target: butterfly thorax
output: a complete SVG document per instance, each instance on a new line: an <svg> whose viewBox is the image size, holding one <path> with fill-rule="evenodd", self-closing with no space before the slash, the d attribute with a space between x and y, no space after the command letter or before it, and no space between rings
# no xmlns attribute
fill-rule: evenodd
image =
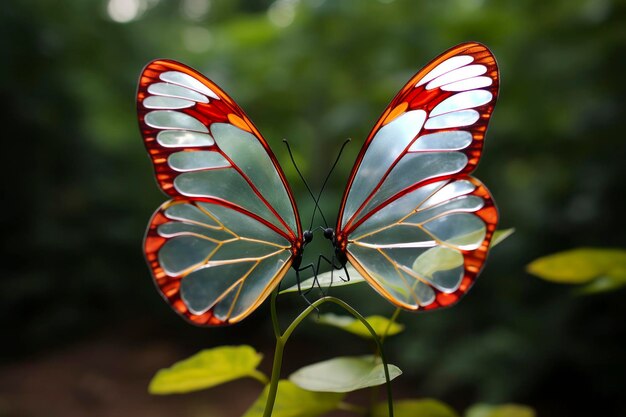
<svg viewBox="0 0 626 417"><path fill-rule="evenodd" d="M302 238L297 240L292 247L293 260L292 264L295 269L299 268L301 263L305 246L313 240L313 234L310 230L306 230L303 234Z"/></svg>
<svg viewBox="0 0 626 417"><path fill-rule="evenodd" d="M345 236L341 233L337 234L332 228L325 228L324 231L324 237L332 242L335 253L335 257L340 263L343 267L348 261L346 254L347 246L347 240Z"/></svg>

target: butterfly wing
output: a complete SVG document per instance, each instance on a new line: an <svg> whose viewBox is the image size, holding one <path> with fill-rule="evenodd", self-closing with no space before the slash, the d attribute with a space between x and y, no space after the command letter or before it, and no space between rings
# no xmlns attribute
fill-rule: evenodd
<svg viewBox="0 0 626 417"><path fill-rule="evenodd" d="M435 308L452 304L469 289L484 264L489 244L498 219L498 214L488 190L477 180L469 175L475 168L481 155L485 132L498 95L499 76L495 58L485 46L477 43L465 43L452 48L435 59L412 78L392 101L374 127L358 156L343 197L337 228L337 244L351 263L377 291L397 306L411 310Z"/></svg>
<svg viewBox="0 0 626 417"><path fill-rule="evenodd" d="M173 198L157 210L150 221L144 244L145 254L157 286L164 297L178 313L192 322L201 325L221 325L240 321L261 304L287 272L302 243L302 233L296 205L283 173L267 143L239 106L215 84L194 70L175 61L157 60L146 66L140 77L137 98L139 125L161 189Z"/></svg>

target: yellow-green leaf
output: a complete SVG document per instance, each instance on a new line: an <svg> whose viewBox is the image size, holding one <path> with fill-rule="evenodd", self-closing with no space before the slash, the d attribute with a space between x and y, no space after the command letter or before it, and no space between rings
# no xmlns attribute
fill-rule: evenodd
<svg viewBox="0 0 626 417"><path fill-rule="evenodd" d="M324 289L331 287L337 287L362 283L366 280L360 275L358 271L348 264L346 266L350 279L346 280L346 274L344 270L334 270L318 274L317 277L311 277L304 280L300 283L300 288L305 291L311 288L316 288L318 287ZM281 290L280 294L291 292L298 292L298 284L283 290Z"/></svg>
<svg viewBox="0 0 626 417"><path fill-rule="evenodd" d="M300 388L290 381L284 380L279 381L277 396L272 413L272 417L317 417L335 409L344 397L345 394L324 392L313 392ZM269 386L267 386L260 396L250 408L246 412L243 417L262 417L263 415L268 396Z"/></svg>
<svg viewBox="0 0 626 417"><path fill-rule="evenodd" d="M469 408L465 413L465 417L535 417L536 415L535 411L530 407L524 405L514 404L493 405L483 404L478 404Z"/></svg>
<svg viewBox="0 0 626 417"><path fill-rule="evenodd" d="M262 380L267 378L256 369L263 356L248 345L240 346L225 346L204 350L186 359L176 363L169 368L159 370L150 382L149 389L150 394L162 394L185 393L204 389L237 379L245 377L252 377Z"/></svg>
<svg viewBox="0 0 626 417"><path fill-rule="evenodd" d="M394 404L394 417L458 417L456 411L446 404L434 399L422 399L418 400L406 400L396 401ZM374 407L372 417L388 417L388 406L386 402L381 402Z"/></svg>
<svg viewBox="0 0 626 417"><path fill-rule="evenodd" d="M492 239L490 243L490 248L492 248L500 243L509 237L515 232L515 228L507 228L509 229L496 230L493 235Z"/></svg>
<svg viewBox="0 0 626 417"><path fill-rule="evenodd" d="M328 313L320 316L318 322L322 324L330 325L336 327L365 338L373 338L369 331L361 321L349 316L345 316ZM365 318L375 331L377 335L381 336L385 334L389 336L397 334L404 330L404 326L396 322L392 322L388 319L382 316L376 315L372 315Z"/></svg>
<svg viewBox="0 0 626 417"><path fill-rule="evenodd" d="M355 357L339 357L309 365L302 368L290 375L289 379L301 388L312 391L342 393L385 384L386 380L383 365L377 357L370 355ZM388 364L390 381L402 374L401 370L392 364Z"/></svg>
<svg viewBox="0 0 626 417"><path fill-rule="evenodd" d="M553 282L575 284L588 283L595 279L602 277L615 281L613 287L620 286L626 284L626 250L616 249L584 248L579 248L551 255L537 259L527 266L527 272Z"/></svg>

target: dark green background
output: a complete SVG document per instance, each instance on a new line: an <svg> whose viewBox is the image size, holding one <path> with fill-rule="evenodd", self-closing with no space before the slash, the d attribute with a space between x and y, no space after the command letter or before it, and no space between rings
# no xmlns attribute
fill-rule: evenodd
<svg viewBox="0 0 626 417"><path fill-rule="evenodd" d="M238 101L266 137L286 172L304 218L309 219L313 207L280 139L289 138L298 164L314 190L320 186L343 140L353 138L321 202L327 217L334 219L345 181L360 146L377 117L404 82L435 55L460 42L474 40L487 44L497 56L502 76L500 98L489 129L484 156L476 175L490 187L501 212L501 227L516 227L516 234L492 252L488 266L469 295L454 309L399 317L408 329L387 344L389 358L405 372L395 385L399 397L437 397L461 411L474 402L518 402L534 406L542 416L622 415L626 344L624 291L580 297L569 287L546 283L524 273L524 265L539 256L579 246L626 247L626 137L624 133L626 84L626 3L612 0L502 1L475 0L415 1L324 1L126 0L143 6L136 18L123 24L111 18L116 1L6 1L0 6L3 223L0 319L3 335L0 392L0 415L37 415L33 404L42 403L47 415L125 415L160 415L154 404L176 405L176 415L219 415L208 397L183 397L173 400L149 398L144 389L153 371L200 349L226 343L248 343L269 354L273 343L266 305L240 325L221 329L195 329L176 317L155 292L141 253L141 240L151 212L166 199L157 188L137 127L134 98L138 74L148 61L159 57L180 60L202 71ZM287 347L286 372L316 360L342 354L367 352L369 346L353 337L309 322ZM392 308L368 287L333 290L365 313L391 314ZM220 392L242 399L241 411L256 397L260 387L249 383L233 383ZM286 319L307 305L296 295L282 297L279 306ZM310 260L330 248L319 233L307 254ZM140 367L134 357L149 361Z"/></svg>

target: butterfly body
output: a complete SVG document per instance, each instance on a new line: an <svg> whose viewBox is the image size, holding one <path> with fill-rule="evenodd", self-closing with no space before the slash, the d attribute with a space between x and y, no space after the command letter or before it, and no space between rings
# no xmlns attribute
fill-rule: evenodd
<svg viewBox="0 0 626 417"><path fill-rule="evenodd" d="M308 266L301 268L302 261L305 247L313 240L313 233L309 230L305 230L303 233L302 238L298 240L292 249L293 255L293 259L291 267L293 268L297 275L298 283L299 281L299 273L304 270L310 268Z"/></svg>
<svg viewBox="0 0 626 417"><path fill-rule="evenodd" d="M483 266L499 214L485 185L469 175L475 168L482 153L485 132L498 94L499 76L495 59L487 48L477 43L464 43L445 52L416 74L398 93L375 124L357 158L344 193L335 228L323 229L334 249L333 268L341 269L350 263L378 293L397 306L409 310L431 309L451 305L469 290ZM301 266L305 246L313 239L312 231L303 231L295 200L282 170L264 138L243 111L223 90L198 72L176 61L158 60L147 65L140 78L137 101L140 128L161 189L171 197L152 217L144 244L145 255L160 293L177 312L195 324L212 326L235 323L249 316L274 289L291 267L298 273L308 268L317 273L312 265Z"/></svg>

